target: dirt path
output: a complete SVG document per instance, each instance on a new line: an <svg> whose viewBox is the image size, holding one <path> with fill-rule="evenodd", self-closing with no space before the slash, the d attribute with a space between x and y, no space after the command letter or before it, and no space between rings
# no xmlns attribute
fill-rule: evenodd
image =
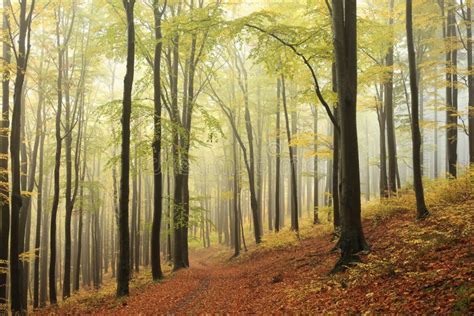
<svg viewBox="0 0 474 316"><path fill-rule="evenodd" d="M213 250L195 252L191 257L191 268L179 271L159 284L155 284L138 291L132 291L131 295L120 307L109 310L101 309L97 313L126 314L134 313L151 314L157 314L162 313L173 314L214 312L241 313L254 313L258 311L285 311L287 293L285 289L290 288L296 283L304 281L298 277L305 270L313 273L325 275L334 261L336 255L328 254L332 244L327 241L315 248L313 239L302 241L298 247L284 250L269 250L264 253L256 253L250 258L242 262L220 262L213 258Z"/></svg>

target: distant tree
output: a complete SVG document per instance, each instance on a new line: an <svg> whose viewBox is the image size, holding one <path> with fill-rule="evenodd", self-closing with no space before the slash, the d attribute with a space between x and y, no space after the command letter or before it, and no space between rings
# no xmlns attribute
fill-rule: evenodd
<svg viewBox="0 0 474 316"><path fill-rule="evenodd" d="M297 177L296 172L296 164L294 150L295 150L292 144L292 134L290 130L290 125L288 111L286 93L286 87L285 78L282 74L281 78L282 96L282 100L285 118L286 126L286 130L288 145L290 161L291 179L291 208L290 212L291 216L291 229L297 232L299 231L298 212Z"/></svg>
<svg viewBox="0 0 474 316"><path fill-rule="evenodd" d="M2 101L1 128L2 134L0 138L0 154L2 157L0 160L0 209L1 213L0 222L0 306L0 313L6 312L8 300L7 279L9 245L10 223L10 199L9 197L10 191L8 167L9 161L8 155L9 139L6 132L10 127L9 121L10 103L10 73L8 65L11 63L11 49L8 42L5 38L2 42L2 55L4 65L2 75ZM9 0L3 0L2 27L2 33L9 33L9 23L8 18L9 12Z"/></svg>

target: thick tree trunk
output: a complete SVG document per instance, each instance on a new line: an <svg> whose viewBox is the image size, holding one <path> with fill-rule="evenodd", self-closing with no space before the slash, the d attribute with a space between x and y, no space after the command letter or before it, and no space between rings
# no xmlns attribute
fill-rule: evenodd
<svg viewBox="0 0 474 316"><path fill-rule="evenodd" d="M129 294L130 264L129 261L130 254L129 241L129 227L128 223L129 209L129 193L130 171L130 125L132 106L132 94L134 74L135 58L135 39L134 10L135 0L123 0L127 18L127 68L124 83L123 101L122 124L122 143L120 191L119 204L119 227L120 233L119 262L119 266L117 278L117 297L125 296Z"/></svg>
<svg viewBox="0 0 474 316"><path fill-rule="evenodd" d="M339 242L339 246L341 250L341 258L336 265L334 271L340 270L352 262L358 260L357 254L368 248L362 229L359 164L356 111L357 99L357 26L356 19L357 4L355 0L349 0L343 1L333 0L333 12L334 46L335 46L338 99L340 110L340 122L339 126L341 151L341 198L340 204L341 226L341 236Z"/></svg>
<svg viewBox="0 0 474 316"><path fill-rule="evenodd" d="M25 312L25 307L22 303L24 302L22 290L22 281L23 279L19 257L21 244L25 237L19 234L21 230L19 217L22 206L21 183L21 173L20 154L22 123L21 121L22 111L22 102L23 88L27 66L30 48L28 39L30 30L33 9L35 2L33 1L28 12L28 7L27 0L20 1L20 9L18 21L19 27L17 54L17 69L14 88L14 99L10 140L11 169L12 173L11 211L10 244L10 278L11 310L13 314Z"/></svg>
<svg viewBox="0 0 474 316"><path fill-rule="evenodd" d="M410 83L412 107L412 130L413 152L413 163L414 181L417 209L417 219L423 219L429 215L429 212L425 204L422 178L421 161L421 137L419 123L419 116L418 91L416 71L416 62L413 38L412 4L412 0L406 0L406 26L408 50L408 54L410 73Z"/></svg>

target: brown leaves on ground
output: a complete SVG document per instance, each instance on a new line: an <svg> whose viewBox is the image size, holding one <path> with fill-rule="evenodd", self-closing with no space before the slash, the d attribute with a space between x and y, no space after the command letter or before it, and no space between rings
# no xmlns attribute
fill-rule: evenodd
<svg viewBox="0 0 474 316"><path fill-rule="evenodd" d="M133 288L130 297L125 299L126 303L120 304L110 295L102 301L100 306L90 307L85 299L74 304L68 303L58 309L44 312L72 313L127 314L188 313L285 313L290 312L327 313L361 313L444 314L449 313L466 314L473 313L474 283L473 265L474 261L474 199L472 195L472 184L467 176L463 184L459 180L441 185L437 183L433 193L427 195L432 215L423 222L415 222L414 199L410 194L379 204L380 213L370 215L364 222L366 236L371 246L371 254L362 258L364 262L342 274L328 275L339 254L330 254L333 245L330 234L319 234L320 226L312 227L313 233L297 243L292 243L284 247L259 247L240 259L222 262L214 249L195 252L192 256L192 268L169 275L163 282ZM456 197L452 199L453 194L446 194L445 190L456 190Z"/></svg>

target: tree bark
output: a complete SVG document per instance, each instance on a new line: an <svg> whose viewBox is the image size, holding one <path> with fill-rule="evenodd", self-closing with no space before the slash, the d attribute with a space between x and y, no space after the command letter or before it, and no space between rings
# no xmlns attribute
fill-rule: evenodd
<svg viewBox="0 0 474 316"><path fill-rule="evenodd" d="M162 37L161 24L162 16L166 7L166 1L162 9L160 9L158 0L154 0L153 7L155 30L155 38L156 42L154 56L153 72L154 78L154 137L152 146L153 148L153 166L154 174L153 179L154 183L153 208L153 218L151 240L151 254L152 274L153 280L158 280L162 278L163 274L161 269L160 250L160 244L161 224L163 208L162 200L163 194L163 179L161 165L161 141L162 137L161 116L162 111L161 96L161 66L162 44Z"/></svg>
<svg viewBox="0 0 474 316"><path fill-rule="evenodd" d="M282 92L282 100L285 118L286 126L286 130L288 145L290 162L291 180L291 208L290 212L291 216L291 230L298 232L299 230L298 205L297 185L296 166L294 151L293 145L291 144L292 140L292 135L290 130L290 126L288 110L287 106L286 89L285 78L282 74L281 78Z"/></svg>
<svg viewBox="0 0 474 316"><path fill-rule="evenodd" d="M406 28L407 36L408 54L410 73L410 83L412 107L411 113L412 119L412 131L413 153L413 163L414 181L417 209L417 219L423 219L429 215L429 212L425 204L422 178L421 161L421 137L419 123L419 113L417 77L416 61L413 37L412 5L412 0L406 0Z"/></svg>
<svg viewBox="0 0 474 316"><path fill-rule="evenodd" d="M127 18L127 68L124 81L123 104L122 120L121 171L120 187L119 208L119 231L120 229L119 266L117 280L117 297L127 296L129 292L130 264L129 261L130 254L129 241L129 227L128 223L129 209L130 158L130 125L132 106L132 94L134 74L135 58L135 39L134 10L135 0L123 0L123 3Z"/></svg>
<svg viewBox="0 0 474 316"><path fill-rule="evenodd" d="M12 314L25 312L25 306L23 306L22 280L21 265L19 258L21 242L25 236L20 235L21 230L19 217L22 206L21 183L21 172L20 153L22 126L21 118L22 114L22 98L30 48L29 35L30 36L32 15L34 9L35 1L30 2L29 10L27 0L20 1L20 9L18 21L19 25L18 45L16 58L17 64L17 68L14 89L14 98L10 142L11 167L12 175L11 209L10 244L10 278L11 310Z"/></svg>
<svg viewBox="0 0 474 316"><path fill-rule="evenodd" d="M356 111L357 99L357 5L356 0L347 0L343 1L333 0L333 22L338 94L338 105L340 109L340 118L341 172L341 198L340 202L341 236L339 242L339 246L341 250L341 257L333 270L337 272L358 259L357 254L362 251L369 249L362 230L359 164Z"/></svg>
<svg viewBox="0 0 474 316"><path fill-rule="evenodd" d="M394 36L394 29L393 31L394 20L393 16L394 12L394 0L390 0L390 16L389 20L390 34L390 38L391 42L385 60L385 64L388 69L388 78L384 85L384 105L386 117L387 131L387 141L388 163L388 188L390 192L395 193L397 190L396 178L397 164L396 132L395 131L394 114L393 91L393 80L394 50L393 46Z"/></svg>

